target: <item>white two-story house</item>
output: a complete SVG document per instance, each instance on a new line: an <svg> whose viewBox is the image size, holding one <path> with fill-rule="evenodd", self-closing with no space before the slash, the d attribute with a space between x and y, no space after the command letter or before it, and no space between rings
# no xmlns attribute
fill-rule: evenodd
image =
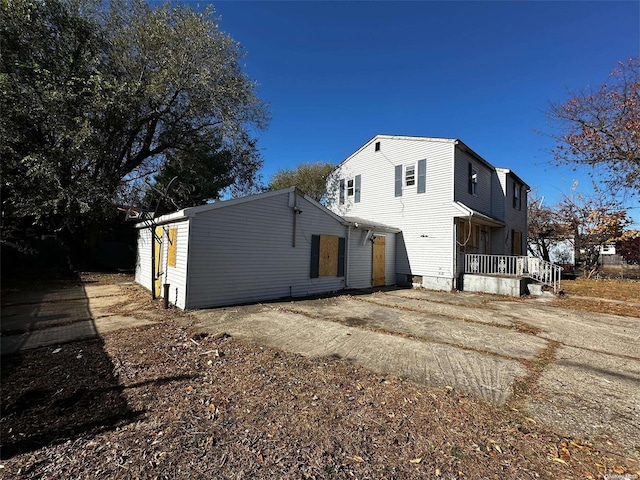
<svg viewBox="0 0 640 480"><path fill-rule="evenodd" d="M445 290L459 288L464 266L464 254L469 253L526 256L527 208L528 185L511 170L493 166L459 140L438 138L377 135L337 166L328 179L328 208L350 222L374 222L397 228L401 232L395 235L395 267L397 284L410 284Z"/></svg>

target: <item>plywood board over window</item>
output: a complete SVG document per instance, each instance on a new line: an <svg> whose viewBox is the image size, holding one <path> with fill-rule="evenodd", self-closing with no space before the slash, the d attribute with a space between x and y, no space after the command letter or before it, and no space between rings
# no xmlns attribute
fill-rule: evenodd
<svg viewBox="0 0 640 480"><path fill-rule="evenodd" d="M168 266L174 267L176 266L177 246L177 228L170 228L167 233L168 239L168 261L167 259Z"/></svg>
<svg viewBox="0 0 640 480"><path fill-rule="evenodd" d="M513 255L522 255L522 233L518 231L512 231L513 247Z"/></svg>
<svg viewBox="0 0 640 480"><path fill-rule="evenodd" d="M338 249L339 237L331 235L321 235L320 240L319 276L337 276L338 270L337 271L338 259Z"/></svg>
<svg viewBox="0 0 640 480"><path fill-rule="evenodd" d="M316 278L324 276L344 276L345 250L346 245L345 238L331 235L312 235L311 248L311 257L310 274L311 278Z"/></svg>

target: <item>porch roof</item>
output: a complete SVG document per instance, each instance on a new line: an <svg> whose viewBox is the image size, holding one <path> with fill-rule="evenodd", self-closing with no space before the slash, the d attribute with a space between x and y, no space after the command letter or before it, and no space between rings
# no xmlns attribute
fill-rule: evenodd
<svg viewBox="0 0 640 480"><path fill-rule="evenodd" d="M401 232L401 229L391 226L365 219L357 217L343 217L344 220L351 226L355 228L359 228L375 230L383 231L391 233L397 233Z"/></svg>
<svg viewBox="0 0 640 480"><path fill-rule="evenodd" d="M457 218L466 218L473 219L476 223L487 226L492 227L502 227L506 224L502 221L487 215L481 213L473 209L458 201L454 201L453 205L460 214L458 215L453 215Z"/></svg>

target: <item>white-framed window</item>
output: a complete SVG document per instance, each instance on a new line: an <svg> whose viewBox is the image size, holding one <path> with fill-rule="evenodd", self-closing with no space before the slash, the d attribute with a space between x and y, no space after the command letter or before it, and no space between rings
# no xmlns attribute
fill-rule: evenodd
<svg viewBox="0 0 640 480"><path fill-rule="evenodd" d="M519 210L521 210L522 206L522 186L518 183L514 181L513 184L513 208Z"/></svg>
<svg viewBox="0 0 640 480"><path fill-rule="evenodd" d="M469 183L468 181L469 189L469 194L474 195L478 195L478 170L473 164L469 163Z"/></svg>
<svg viewBox="0 0 640 480"><path fill-rule="evenodd" d="M354 194L354 181L353 179L349 179L347 182L347 196L353 196Z"/></svg>
<svg viewBox="0 0 640 480"><path fill-rule="evenodd" d="M415 185L415 165L407 165L405 168L405 186L411 186Z"/></svg>

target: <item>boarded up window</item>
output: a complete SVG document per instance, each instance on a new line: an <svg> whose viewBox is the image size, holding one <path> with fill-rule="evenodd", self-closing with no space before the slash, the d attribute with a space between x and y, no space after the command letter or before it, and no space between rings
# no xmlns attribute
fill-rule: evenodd
<svg viewBox="0 0 640 480"><path fill-rule="evenodd" d="M170 228L168 231L168 257L167 262L168 266L175 267L176 265L177 240L177 228Z"/></svg>
<svg viewBox="0 0 640 480"><path fill-rule="evenodd" d="M478 225L474 225L473 228L473 234L472 238L473 238L472 246L475 248L479 248L480 246L480 226Z"/></svg>
<svg viewBox="0 0 640 480"><path fill-rule="evenodd" d="M337 276L338 252L338 236L322 235L320 237L320 247L319 270L319 276Z"/></svg>
<svg viewBox="0 0 640 480"><path fill-rule="evenodd" d="M315 278L323 276L344 276L344 267L346 246L345 239L337 236L329 235L313 235L311 245L311 254L310 277Z"/></svg>
<svg viewBox="0 0 640 480"><path fill-rule="evenodd" d="M512 230L512 238L513 244L512 253L514 255L522 255L522 234L521 232Z"/></svg>
<svg viewBox="0 0 640 480"><path fill-rule="evenodd" d="M480 225L469 224L469 220L459 220L458 237L459 251L462 252L472 253L473 249L477 250L480 248L481 238L481 229Z"/></svg>

